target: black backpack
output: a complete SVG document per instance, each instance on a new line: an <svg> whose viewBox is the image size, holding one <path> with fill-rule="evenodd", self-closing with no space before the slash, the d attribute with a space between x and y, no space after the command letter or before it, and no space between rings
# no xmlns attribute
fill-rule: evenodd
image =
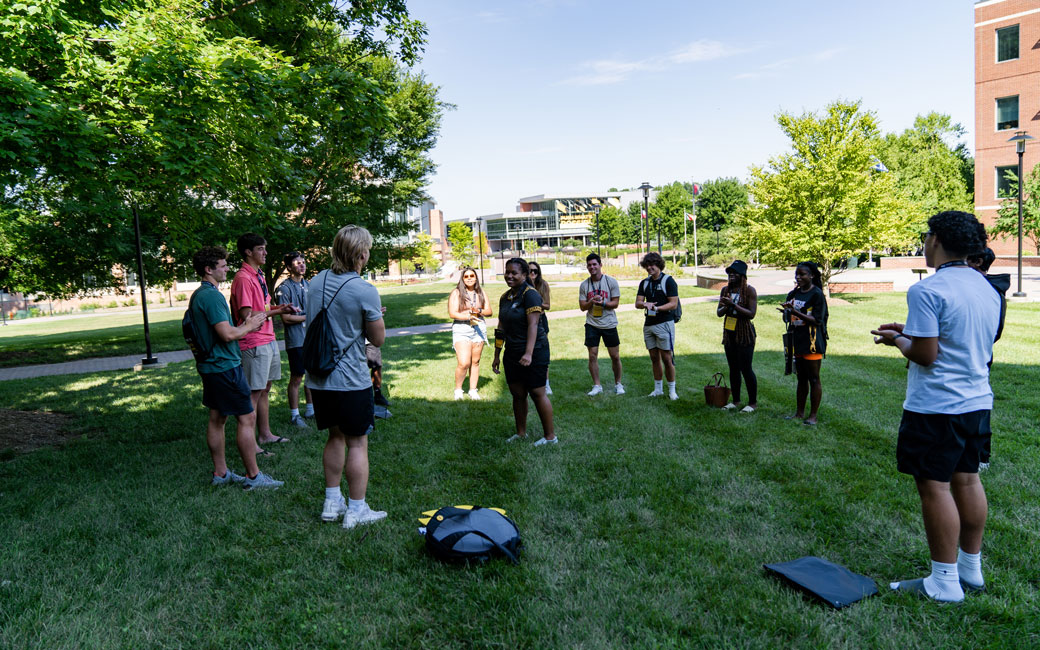
<svg viewBox="0 0 1040 650"><path fill-rule="evenodd" d="M203 289L199 288L193 293L189 301L189 305L182 319L182 334L197 364L206 361L209 356L212 349L203 347L200 336L198 327L195 322L193 314L193 302L196 294Z"/></svg>
<svg viewBox="0 0 1040 650"><path fill-rule="evenodd" d="M325 288L328 276L328 271L322 284L322 307L313 319L309 319L302 348L303 361L304 367L307 373L319 378L325 378L334 371L339 362L357 339L345 348L340 350L333 330L327 318L327 306L325 302ZM348 283L360 276L356 276L347 280L338 288L327 304L331 305L339 291Z"/></svg>
<svg viewBox="0 0 1040 650"><path fill-rule="evenodd" d="M654 289L654 282L649 278L645 280L646 284L648 290L654 290L656 296L656 291L659 290L667 296L665 289L664 290L665 284L669 276L662 272L660 277L656 284L658 288ZM676 323L680 322L682 315L682 309L681 298L678 298L676 307L673 311L674 315L674 322ZM646 296L645 292L643 295Z"/></svg>
<svg viewBox="0 0 1040 650"><path fill-rule="evenodd" d="M426 550L436 558L447 561L487 560L497 556L507 557L513 564L519 564L519 556L522 546L518 529L514 522L498 509L475 506L453 506L440 509L430 514L428 521L424 518L419 521L426 523L425 540Z"/></svg>

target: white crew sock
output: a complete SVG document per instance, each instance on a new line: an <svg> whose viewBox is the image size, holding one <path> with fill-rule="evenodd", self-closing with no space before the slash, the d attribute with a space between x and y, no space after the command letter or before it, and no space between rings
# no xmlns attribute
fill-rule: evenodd
<svg viewBox="0 0 1040 650"><path fill-rule="evenodd" d="M981 568L981 553L969 554L959 549L958 554L957 567L960 580L969 585L975 587L982 587L984 584Z"/></svg>
<svg viewBox="0 0 1040 650"><path fill-rule="evenodd" d="M314 408L312 404L308 403L307 403L305 408L305 412L304 412L306 417L312 417L314 414Z"/></svg>
<svg viewBox="0 0 1040 650"><path fill-rule="evenodd" d="M325 495L326 499L342 499L342 495L340 486L333 487L325 487Z"/></svg>
<svg viewBox="0 0 1040 650"><path fill-rule="evenodd" d="M660 392L663 390L663 380L655 380L654 383L654 390Z"/></svg>
<svg viewBox="0 0 1040 650"><path fill-rule="evenodd" d="M290 412L291 418L295 418L299 416L299 410L298 408L296 409L290 409Z"/></svg>
<svg viewBox="0 0 1040 650"><path fill-rule="evenodd" d="M348 498L348 505L349 509L354 510L358 510L363 508L366 504L365 499L356 500Z"/></svg>
<svg viewBox="0 0 1040 650"><path fill-rule="evenodd" d="M674 393L676 390L676 381L672 381L667 383L669 391L669 392Z"/></svg>
<svg viewBox="0 0 1040 650"><path fill-rule="evenodd" d="M932 561L932 574L924 579L925 589L929 596L936 600L943 601L961 601L964 597L963 589L960 585L957 563L952 564Z"/></svg>

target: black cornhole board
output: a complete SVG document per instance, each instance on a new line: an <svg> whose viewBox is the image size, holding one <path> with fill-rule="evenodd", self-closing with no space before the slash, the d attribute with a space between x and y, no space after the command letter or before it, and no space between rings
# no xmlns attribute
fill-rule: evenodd
<svg viewBox="0 0 1040 650"><path fill-rule="evenodd" d="M819 599L837 609L843 608L864 598L878 593L876 585L872 579L852 572L844 567L814 556L808 556L784 563L762 565L766 570L780 577L795 587Z"/></svg>

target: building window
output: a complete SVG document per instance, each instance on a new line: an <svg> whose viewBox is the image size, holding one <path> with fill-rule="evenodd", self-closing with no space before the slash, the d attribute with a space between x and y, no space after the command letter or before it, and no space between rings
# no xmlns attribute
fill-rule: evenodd
<svg viewBox="0 0 1040 650"><path fill-rule="evenodd" d="M1009 173L1012 179L1017 178L1017 165L1012 165L1008 166L999 166L995 168L996 172L996 196L998 199L1005 198L1011 198L1018 195L1013 193L1012 182L1008 177Z"/></svg>
<svg viewBox="0 0 1040 650"><path fill-rule="evenodd" d="M1019 25L1014 25L996 30L997 54L997 62L1019 59Z"/></svg>
<svg viewBox="0 0 1040 650"><path fill-rule="evenodd" d="M1002 130L1017 129L1019 122L1019 98L1017 95L1012 97L998 98L996 101L996 127L998 131Z"/></svg>

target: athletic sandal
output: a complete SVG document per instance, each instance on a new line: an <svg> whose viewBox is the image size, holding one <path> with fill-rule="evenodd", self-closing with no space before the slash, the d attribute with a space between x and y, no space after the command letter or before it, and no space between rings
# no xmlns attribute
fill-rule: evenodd
<svg viewBox="0 0 1040 650"><path fill-rule="evenodd" d="M803 421L803 425L810 426L817 426L818 422L813 422L807 419Z"/></svg>
<svg viewBox="0 0 1040 650"><path fill-rule="evenodd" d="M548 439L543 437L543 438L533 443L533 446L540 446L556 444L558 443L558 438L554 437L553 439Z"/></svg>
<svg viewBox="0 0 1040 650"><path fill-rule="evenodd" d="M731 402L730 402L725 405L725 406L721 407L723 411L724 410L728 410L727 411L736 409L737 407L735 403Z"/></svg>
<svg viewBox="0 0 1040 650"><path fill-rule="evenodd" d="M756 409L754 408L749 405L747 406L746 406L739 411L742 413L754 413Z"/></svg>
<svg viewBox="0 0 1040 650"><path fill-rule="evenodd" d="M511 443L526 439L526 436L521 436L517 434L515 434L505 440L507 443Z"/></svg>
<svg viewBox="0 0 1040 650"><path fill-rule="evenodd" d="M266 450L262 449L256 452L256 457L271 457L275 455L274 453Z"/></svg>

